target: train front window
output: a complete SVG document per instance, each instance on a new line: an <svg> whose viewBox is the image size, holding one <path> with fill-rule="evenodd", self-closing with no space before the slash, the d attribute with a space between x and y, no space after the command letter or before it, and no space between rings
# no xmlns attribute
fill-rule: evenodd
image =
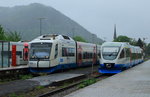
<svg viewBox="0 0 150 97"><path fill-rule="evenodd" d="M108 60L112 60L116 59L117 56L119 51L120 47L114 47L110 46L112 47L103 47L102 50L102 55L104 59Z"/></svg>
<svg viewBox="0 0 150 97"><path fill-rule="evenodd" d="M30 53L30 57L31 61L33 59L49 59L52 45L52 43L32 43L31 46Z"/></svg>

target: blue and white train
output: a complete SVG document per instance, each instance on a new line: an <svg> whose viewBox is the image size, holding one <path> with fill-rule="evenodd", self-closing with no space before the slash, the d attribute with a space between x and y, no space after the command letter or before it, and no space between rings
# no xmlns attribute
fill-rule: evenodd
<svg viewBox="0 0 150 97"><path fill-rule="evenodd" d="M118 73L125 69L126 69L142 62L143 62L143 51L140 47L136 46L132 46L128 43L118 42L106 42L102 44L101 49L101 55L99 71L101 73Z"/></svg>
<svg viewBox="0 0 150 97"><path fill-rule="evenodd" d="M78 67L91 65L94 64L99 64L100 52L100 45L93 44L91 43L77 42L75 41L70 37L63 35L53 35L49 34L51 35L43 35L35 39L29 43L29 50L30 48L29 55L29 67L31 72L36 73L50 73L54 72L58 70L72 68Z"/></svg>

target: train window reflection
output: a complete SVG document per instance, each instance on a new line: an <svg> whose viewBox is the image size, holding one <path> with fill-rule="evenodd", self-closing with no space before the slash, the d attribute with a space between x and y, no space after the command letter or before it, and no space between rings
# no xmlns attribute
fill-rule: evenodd
<svg viewBox="0 0 150 97"><path fill-rule="evenodd" d="M51 48L52 44L48 43L37 43L35 44L31 44L30 55L30 59L48 59L50 55Z"/></svg>
<svg viewBox="0 0 150 97"><path fill-rule="evenodd" d="M50 54L50 49L30 49L32 50L30 54L30 57L33 58L49 58Z"/></svg>
<svg viewBox="0 0 150 97"><path fill-rule="evenodd" d="M103 47L102 50L102 55L104 59L108 60L112 60L116 59L117 56L119 51L120 47Z"/></svg>
<svg viewBox="0 0 150 97"><path fill-rule="evenodd" d="M124 58L125 56L124 48L121 52L119 59L120 58Z"/></svg>

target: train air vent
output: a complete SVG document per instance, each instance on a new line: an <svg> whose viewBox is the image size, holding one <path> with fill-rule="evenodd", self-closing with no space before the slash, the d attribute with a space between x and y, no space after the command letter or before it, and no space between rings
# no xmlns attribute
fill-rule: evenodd
<svg viewBox="0 0 150 97"><path fill-rule="evenodd" d="M49 38L42 38L39 40L52 40Z"/></svg>
<svg viewBox="0 0 150 97"><path fill-rule="evenodd" d="M67 36L62 35L64 39L70 40L71 39Z"/></svg>
<svg viewBox="0 0 150 97"><path fill-rule="evenodd" d="M41 39L46 40L51 40L51 39L55 40L55 39L58 35L53 34L55 35L49 34L51 35L43 35L43 38Z"/></svg>

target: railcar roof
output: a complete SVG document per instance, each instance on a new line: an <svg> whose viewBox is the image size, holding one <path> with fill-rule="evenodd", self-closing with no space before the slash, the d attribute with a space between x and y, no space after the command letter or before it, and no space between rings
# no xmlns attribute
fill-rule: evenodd
<svg viewBox="0 0 150 97"><path fill-rule="evenodd" d="M46 34L48 35L43 35L36 38L29 43L36 42L52 42L56 40L65 40L74 41L71 37L63 35L51 34Z"/></svg>
<svg viewBox="0 0 150 97"><path fill-rule="evenodd" d="M129 43L125 42L106 42L101 45L103 46L116 46L127 45L131 45Z"/></svg>

